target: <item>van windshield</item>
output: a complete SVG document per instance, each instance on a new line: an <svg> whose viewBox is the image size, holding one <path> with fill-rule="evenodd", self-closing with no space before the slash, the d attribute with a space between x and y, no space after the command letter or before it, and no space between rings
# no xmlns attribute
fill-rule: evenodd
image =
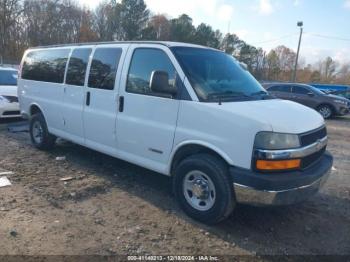
<svg viewBox="0 0 350 262"><path fill-rule="evenodd" d="M17 84L17 72L13 70L0 70L0 85L12 85L16 86Z"/></svg>
<svg viewBox="0 0 350 262"><path fill-rule="evenodd" d="M215 102L220 101L224 102L233 101L242 101L268 99L272 98L253 76L231 56L222 52L215 50L201 48L185 47L172 47L171 49L181 66L200 100L204 102Z"/></svg>

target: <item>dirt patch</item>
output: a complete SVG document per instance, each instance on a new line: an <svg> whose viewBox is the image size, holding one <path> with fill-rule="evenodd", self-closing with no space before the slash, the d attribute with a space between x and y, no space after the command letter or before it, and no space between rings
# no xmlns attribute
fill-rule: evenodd
<svg viewBox="0 0 350 262"><path fill-rule="evenodd" d="M340 118L326 122L330 140L328 147L335 157L334 170L328 182L319 194L303 204L281 208L258 208L246 206L238 206L233 215L226 221L216 226L210 227L200 224L186 217L176 204L171 192L171 179L139 167L70 143L62 142L52 151L44 152L34 149L30 144L28 133L9 133L4 125L0 125L0 169L13 171L15 173L8 176L13 186L0 189L0 224L1 254L51 255L56 254L76 255L97 254L101 255L118 254L183 254L229 255L252 254L350 254L350 118ZM65 160L55 160L61 156L65 156ZM60 180L67 177L72 177L67 181Z"/></svg>

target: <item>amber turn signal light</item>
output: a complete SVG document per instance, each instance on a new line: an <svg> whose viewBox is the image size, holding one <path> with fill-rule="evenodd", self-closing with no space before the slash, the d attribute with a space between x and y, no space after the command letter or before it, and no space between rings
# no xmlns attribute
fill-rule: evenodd
<svg viewBox="0 0 350 262"><path fill-rule="evenodd" d="M256 168L262 170L280 170L295 169L300 167L301 161L300 159L293 159L291 160L280 160L276 161L272 160L257 160L256 163Z"/></svg>

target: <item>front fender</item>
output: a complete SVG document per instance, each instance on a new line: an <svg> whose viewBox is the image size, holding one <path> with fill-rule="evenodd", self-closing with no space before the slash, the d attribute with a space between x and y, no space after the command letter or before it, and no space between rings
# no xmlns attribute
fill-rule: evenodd
<svg viewBox="0 0 350 262"><path fill-rule="evenodd" d="M213 151L223 158L229 165L234 165L234 163L232 159L222 150L216 146L211 144L210 143L198 140L187 140L179 143L174 147L171 153L169 163L167 172L170 174L173 161L176 154L182 147L190 145L201 146L211 150L212 151Z"/></svg>

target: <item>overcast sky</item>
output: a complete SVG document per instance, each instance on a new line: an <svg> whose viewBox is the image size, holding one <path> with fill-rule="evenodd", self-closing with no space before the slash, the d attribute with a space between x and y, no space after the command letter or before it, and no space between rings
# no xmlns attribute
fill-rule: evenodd
<svg viewBox="0 0 350 262"><path fill-rule="evenodd" d="M185 13L192 17L195 26L202 22L209 24L215 29L219 29L226 34L229 31L236 34L241 38L250 44L263 48L268 51L278 45L283 44L295 50L296 50L299 34L299 30L296 25L297 21L303 21L305 34L303 38L301 50L301 56L305 58L307 63L314 63L323 58L329 55L341 62L350 61L350 0L230 0L145 0L148 7L154 14L162 13L166 14L170 17L176 17L183 13ZM83 4L87 5L93 9L101 0L78 0Z"/></svg>

